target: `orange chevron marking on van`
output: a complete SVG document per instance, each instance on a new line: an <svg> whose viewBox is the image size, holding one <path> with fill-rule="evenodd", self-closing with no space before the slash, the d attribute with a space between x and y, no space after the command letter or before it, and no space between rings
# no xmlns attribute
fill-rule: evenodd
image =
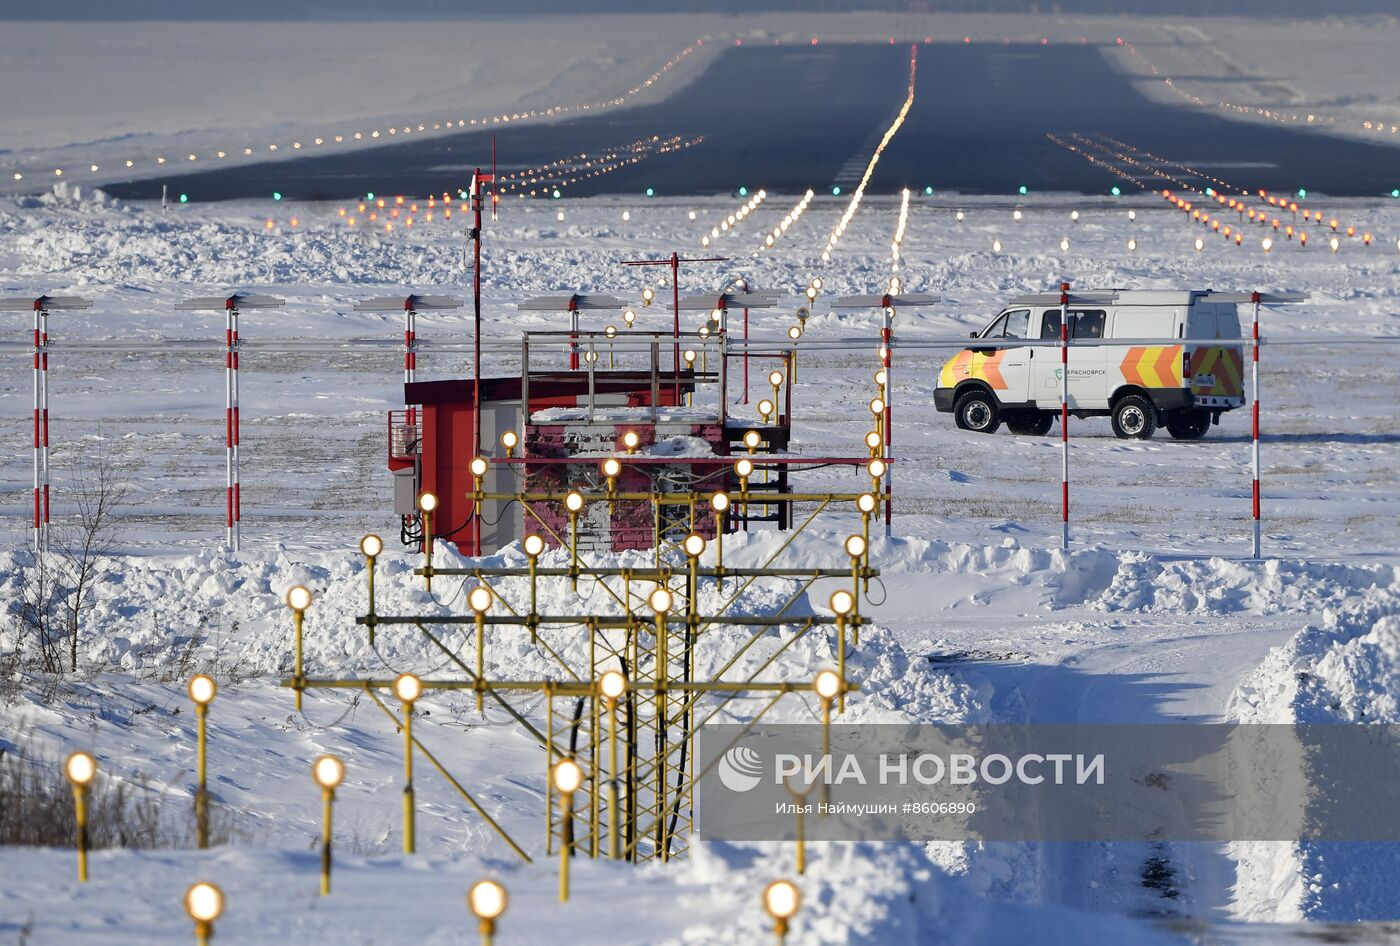
<svg viewBox="0 0 1400 946"><path fill-rule="evenodd" d="M939 386L943 388L953 388L965 380L973 379L985 381L993 390L1006 390L1008 386L1000 370L1002 360L1006 354L1006 350L998 350L990 354L985 354L968 350L964 350L946 363L940 372Z"/></svg>
<svg viewBox="0 0 1400 946"><path fill-rule="evenodd" d="M1243 351L1237 348L1212 347L1196 349L1192 355L1190 369L1193 394L1223 397L1239 397L1243 395ZM1196 384L1195 379L1204 375L1213 379L1213 385Z"/></svg>
<svg viewBox="0 0 1400 946"><path fill-rule="evenodd" d="M1181 346L1132 346L1120 364L1120 370L1126 382L1149 388L1179 387L1183 385L1181 354Z"/></svg>

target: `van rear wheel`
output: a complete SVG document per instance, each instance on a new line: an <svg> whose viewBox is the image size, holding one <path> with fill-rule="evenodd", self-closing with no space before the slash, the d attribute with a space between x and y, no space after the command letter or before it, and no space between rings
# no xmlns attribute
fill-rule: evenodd
<svg viewBox="0 0 1400 946"><path fill-rule="evenodd" d="M994 433L1000 425L1001 421L998 408L992 396L978 389L962 395L956 403L954 413L957 428L982 433Z"/></svg>
<svg viewBox="0 0 1400 946"><path fill-rule="evenodd" d="M1139 395L1129 395L1116 402L1111 417L1112 428L1116 436L1123 439L1150 439L1157 428L1157 412L1155 406L1146 397Z"/></svg>
<svg viewBox="0 0 1400 946"><path fill-rule="evenodd" d="M1166 426L1168 431L1173 438L1181 440L1194 440L1201 439L1208 431L1211 424L1211 417L1208 411L1197 409L1184 409L1167 413Z"/></svg>
<svg viewBox="0 0 1400 946"><path fill-rule="evenodd" d="M1028 409L1014 412L1008 412L1006 419L1008 430L1013 434L1019 435L1042 436L1046 435L1052 427L1056 415L1052 411Z"/></svg>

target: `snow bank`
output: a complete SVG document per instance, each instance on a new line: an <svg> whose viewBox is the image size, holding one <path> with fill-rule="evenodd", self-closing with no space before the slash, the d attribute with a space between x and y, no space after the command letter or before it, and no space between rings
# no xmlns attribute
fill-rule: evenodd
<svg viewBox="0 0 1400 946"><path fill-rule="evenodd" d="M1058 610L1083 605L1098 611L1164 614L1247 614L1309 613L1390 597L1400 589L1400 569L1388 564L1356 564L1274 559L1251 561L1216 557L1188 559L1094 546L1066 551L1022 546L1010 537L993 546L928 538L898 536L874 539L872 554L885 572L902 575L942 574L962 579L969 598L986 602L1003 595L1017 595L1017 588L1034 597L1042 608Z"/></svg>
<svg viewBox="0 0 1400 946"><path fill-rule="evenodd" d="M1109 585L1092 599L1100 609L1168 613L1219 613L1244 612L1255 614L1312 612L1345 604L1349 600L1386 592L1400 585L1395 567L1387 565L1364 565L1271 559L1259 562L1213 558L1164 561L1142 553L1123 553Z"/></svg>
<svg viewBox="0 0 1400 946"><path fill-rule="evenodd" d="M1395 725L1400 721L1400 586L1393 578L1388 585L1365 588L1325 611L1322 622L1305 628L1267 658L1237 689L1231 704L1231 714L1242 722ZM1400 896L1391 880L1400 870L1400 844L1379 842L1326 842L1278 843L1249 842L1231 845L1238 862L1238 902L1249 905L1245 913L1250 919L1356 921L1392 919L1400 913Z"/></svg>
<svg viewBox="0 0 1400 946"><path fill-rule="evenodd" d="M283 596L292 585L306 585L315 596L304 625L303 661L308 676L382 675L386 665L418 672L443 665L443 653L412 628L380 627L374 644L354 619L367 611L367 574L363 557L347 552L294 552L281 545L265 556L211 551L171 558L140 556L115 558L107 578L94 588L80 651L82 664L137 675L155 674L186 652L236 678L290 674L292 667L292 621ZM860 648L847 662L864 691L851 705L852 721L968 721L983 717L985 694L955 674L935 672L879 625L862 628ZM432 594L411 574L421 558L388 551L377 560L376 601L378 614L463 614L466 590L476 579L438 577ZM831 633L813 633L792 644L790 628L772 630L725 674L729 680L751 675L781 651L781 676L803 678L837 662ZM526 628L493 630L487 665L490 675L504 679L557 676L561 667L531 643ZM815 611L795 579L765 579L754 583L727 609L730 614L770 614L798 596L787 612L796 624ZM590 582L581 582L577 593L561 579L540 579L537 609L544 614L621 613L618 602ZM720 624L707 630L698 673L715 671L746 642L751 630ZM732 566L769 557L774 533L755 533L749 542L741 535L726 538L726 563ZM16 601L32 552L0 553L0 600ZM567 630L542 632L558 654L575 667L587 665L587 647L582 635ZM783 558L783 565L811 560L831 564L830 546L820 537L810 535L792 544L801 551ZM442 625L434 633L453 652L474 651L474 630L468 625ZM529 597L527 577L494 579L496 594L517 607ZM733 579L720 592L712 583L701 589L701 613L715 613L736 595ZM487 565L525 565L524 553L515 547L478 561ZM439 545L436 567L464 567L475 563ZM615 556L622 568L647 565L651 557L636 551ZM568 566L568 552L556 548L540 558L542 566ZM0 630L0 651L15 646L13 625Z"/></svg>

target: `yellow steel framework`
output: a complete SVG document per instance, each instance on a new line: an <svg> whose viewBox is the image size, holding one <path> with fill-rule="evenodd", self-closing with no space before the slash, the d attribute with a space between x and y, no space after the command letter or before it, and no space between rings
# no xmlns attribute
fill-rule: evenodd
<svg viewBox="0 0 1400 946"><path fill-rule="evenodd" d="M757 707L746 714L750 727L764 717L786 693L814 691L810 679L760 679L770 672L782 678L782 657L807 634L831 628L841 695L859 688L845 674L847 647L858 644L861 592L879 572L868 565L868 541L847 540L844 561L831 567L789 568L777 563L797 537L835 504L854 503L868 538L870 515L885 498L878 494L796 493L763 495L764 503L815 503L815 507L759 567L723 567L721 528L714 566L700 563L707 543L695 533L676 543L676 523L695 522L695 510L712 506L714 493L491 493L478 489L469 498L520 502L527 523L535 523L569 552L567 567L543 567L537 561L543 542L526 540L527 566L434 567L430 545L416 574L428 584L434 576L477 579L469 614L391 615L377 613L374 597L374 556L367 555L369 583L368 611L355 619L371 637L387 628L408 627L441 652L454 674L420 681L423 690L472 691L480 710L488 699L515 719L543 747L546 782L546 851L593 857L604 854L636 861L684 856L694 824L693 790L703 771L696 771L695 736L706 723L738 700L755 700ZM577 512L591 502L649 501L656 511L658 541L650 564L637 568L592 564L579 552ZM526 628L533 646L561 671L553 678L493 679L488 658L491 641L504 628ZM302 622L294 626L294 675L281 683L297 694L321 688L362 690L402 729L412 705L399 714L377 694L396 683L390 679L309 677L301 659ZM604 593L585 613L539 613L539 583L568 580L576 590L582 578ZM520 857L532 858L415 735L407 735L405 752L421 754ZM793 579L796 590L765 614L745 614L737 607L756 581L765 578ZM794 612L816 581L841 579L831 615ZM565 759L577 762L586 777L564 806L548 776ZM755 667L730 676L741 661L778 627L793 631ZM560 536L549 530L536 505L562 503L570 513L570 535ZM448 645L439 628L473 624L475 642L467 657ZM744 627L748 636L724 653L706 645L707 634L719 627ZM545 715L542 726L510 699L523 694L543 694ZM607 697L599 679L610 670L622 672L626 692ZM586 666L575 665L565 654L577 633L585 633ZM506 593L506 579L528 578L528 595ZM713 589L719 606L702 611L706 590ZM405 823L411 824L412 792L406 790ZM736 505L749 502L746 487L732 497ZM823 697L823 721L829 721L830 700Z"/></svg>

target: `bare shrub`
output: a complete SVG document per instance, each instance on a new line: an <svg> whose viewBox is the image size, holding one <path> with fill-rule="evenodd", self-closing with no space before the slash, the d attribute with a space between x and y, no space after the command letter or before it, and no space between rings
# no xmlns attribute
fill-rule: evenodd
<svg viewBox="0 0 1400 946"><path fill-rule="evenodd" d="M12 626L13 650L5 657L14 664L12 671L34 670L53 677L78 670L78 652L87 613L91 610L93 589L109 574L111 557L117 542L115 509L127 496L127 486L112 462L110 451L99 439L98 446L84 453L71 490L74 512L69 520L52 526L48 540L19 551L16 590L7 607Z"/></svg>
<svg viewBox="0 0 1400 946"><path fill-rule="evenodd" d="M47 548L42 546L21 554L16 591L9 603L9 610L14 626L14 652L18 665L39 670L47 674L60 674L63 670L63 645L67 630L62 611L65 591L60 560Z"/></svg>
<svg viewBox="0 0 1400 946"><path fill-rule="evenodd" d="M78 670L78 646L85 613L89 608L93 586L106 575L110 557L116 546L115 509L127 497L127 484L115 467L105 440L100 440L95 452L87 454L87 461L78 471L72 493L75 510L74 521L57 531L54 544L62 562L67 591L63 599L69 642L70 672Z"/></svg>

